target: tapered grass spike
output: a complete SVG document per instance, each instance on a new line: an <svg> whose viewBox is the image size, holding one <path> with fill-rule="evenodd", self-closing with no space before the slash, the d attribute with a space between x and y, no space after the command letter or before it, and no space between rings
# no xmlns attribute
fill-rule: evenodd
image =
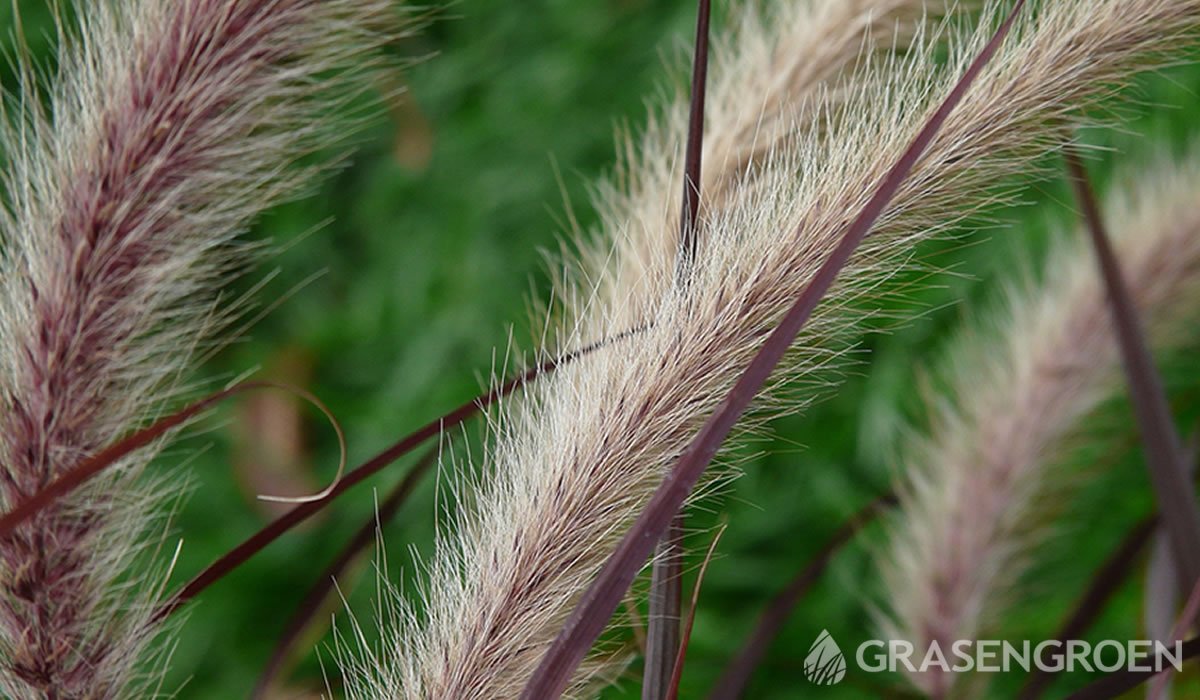
<svg viewBox="0 0 1200 700"><path fill-rule="evenodd" d="M838 245L816 273L807 288L768 337L748 367L678 461L664 483L656 491L541 662L521 696L527 700L559 695L618 605L625 592L688 495L728 435L775 368L851 256L868 233L950 115L1011 30L1026 2L1018 0L999 28L893 166L887 172L875 192L848 227Z"/></svg>
<svg viewBox="0 0 1200 700"><path fill-rule="evenodd" d="M680 643L685 517L681 512L659 547L652 567L647 618L647 638L642 693L643 700L661 700L668 694ZM701 203L702 161L704 146L704 121L711 11L711 0L699 0L691 84L691 93L680 223L680 242L677 273L683 286L687 287L691 268L695 260L699 231L698 218Z"/></svg>
<svg viewBox="0 0 1200 700"><path fill-rule="evenodd" d="M1066 148L1064 157L1104 281L1133 404L1145 447L1149 473L1175 559L1182 594L1187 596L1200 579L1200 511L1189 479L1185 453L1173 421L1161 378L1154 364L1139 314L1112 247L1101 212L1084 165L1073 148Z"/></svg>

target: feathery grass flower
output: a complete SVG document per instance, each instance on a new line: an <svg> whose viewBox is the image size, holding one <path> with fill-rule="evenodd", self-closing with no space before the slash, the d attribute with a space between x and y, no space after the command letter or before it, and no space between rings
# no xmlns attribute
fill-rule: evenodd
<svg viewBox="0 0 1200 700"><path fill-rule="evenodd" d="M953 35L950 61L935 61L935 41L925 36L910 51L865 64L831 104L818 100L778 122L798 125L745 169L752 174L700 209L700 240L688 285L675 285L676 230L665 220L678 189L667 185L657 211L621 205L611 210L594 254L567 266L564 304L570 308L561 341L570 346L638 327L646 330L558 372L504 409L480 476L452 531L440 537L430 564L424 605L402 606L383 650L360 661L365 673L351 673L351 697L466 698L517 697L582 594L659 482L835 246L840 234L991 33L991 11L978 31ZM964 213L993 200L995 180L1024 170L1063 140L1062 117L1108 94L1111 86L1162 57L1200 24L1200 0L1058 0L1035 4L948 120L838 283L804 330L777 379L807 378L830 358L831 338L844 337L853 326L850 307L893 273L913 244L956 222ZM721 50L715 41L709 104L715 115L732 99L759 105L762 97L719 88L726 70L746 68L738 53L746 38ZM641 174L627 173L621 185L642 192ZM585 670L570 693L579 693L589 679ZM705 163L739 162L706 154ZM790 29L772 25L762 30L785 33ZM710 129L712 144L725 142Z"/></svg>
<svg viewBox="0 0 1200 700"><path fill-rule="evenodd" d="M1120 360L1103 285L1085 234L1059 240L1043 265L1045 279L1039 283L1026 282L1009 290L1002 311L987 319L987 331L970 333L950 358L944 401L933 406L930 433L914 437L906 447L902 511L896 522L884 564L892 618L887 625L889 638L910 640L921 655L934 641L945 648L954 641L975 639L1000 617L1013 598L1011 589L1026 568L1029 553L1045 533L1048 490L1056 485L1055 468L1064 441L1093 409L1122 390ZM1168 352L1190 337L1200 312L1200 162L1194 150L1190 163L1157 169L1126 179L1109 194L1108 221L1126 280L1158 352ZM935 697L944 697L957 678L935 671L913 677L914 684Z"/></svg>
<svg viewBox="0 0 1200 700"><path fill-rule="evenodd" d="M64 44L44 108L32 68L26 64L0 142L7 163L0 219L0 460L0 501L9 509L61 473L165 409L198 351L235 312L218 304L219 286L246 265L246 246L235 239L263 209L299 193L320 166L296 167L297 161L337 140L332 115L366 86L361 79L390 22L385 0L98 0L82 4L78 29L62 32ZM13 698L103 698L134 695L139 666L155 630L149 619L156 591L147 576L129 569L172 496L138 477L157 449L142 450L72 497L46 508L0 544L0 693Z"/></svg>

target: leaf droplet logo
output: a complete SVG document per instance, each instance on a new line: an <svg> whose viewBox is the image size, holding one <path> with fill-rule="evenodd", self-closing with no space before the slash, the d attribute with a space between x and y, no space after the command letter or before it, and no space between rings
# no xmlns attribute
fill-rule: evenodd
<svg viewBox="0 0 1200 700"><path fill-rule="evenodd" d="M827 630L823 630L811 647L804 663L804 673L809 681L818 685L835 685L843 679L846 671L846 662L843 654L836 642Z"/></svg>

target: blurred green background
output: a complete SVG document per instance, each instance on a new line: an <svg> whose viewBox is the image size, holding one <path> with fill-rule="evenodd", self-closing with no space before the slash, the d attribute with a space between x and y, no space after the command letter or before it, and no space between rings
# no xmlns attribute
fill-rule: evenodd
<svg viewBox="0 0 1200 700"><path fill-rule="evenodd" d="M535 327L528 301L547 297L548 282L541 251L558 247L567 197L584 228L593 224L586 188L614 164L614 126L643 122L646 100L667 82L667 65L690 37L695 3L682 0L532 0L518 4L465 0L452 5L419 34L391 48L397 58L421 59L380 90L407 87L358 138L350 165L327 179L313 196L270 212L251 234L281 247L242 288L277 270L258 297L265 306L286 299L204 368L204 377L223 382L250 369L306 386L324 400L346 428L354 465L409 431L476 394L502 365L510 334L525 348ZM717 524L728 525L704 583L681 697L703 697L768 600L802 567L847 517L889 487L892 448L905 420L921 422L915 368L933 363L955 327L996 293L995 279L1040 255L1047 232L1074 220L1070 198L1062 182L1017 183L1024 207L991 211L963 229L954 242L926 246L923 258L954 273L934 276L899 309L910 321L864 337L848 378L805 415L772 422L772 436L737 449L744 475L690 516L692 554L704 551ZM332 431L318 414L280 395L237 400L209 423L212 429L177 444L158 466L185 472L192 487L167 542L184 544L172 581L180 583L270 519L253 493L319 489L331 477L338 457ZM402 478L410 462L402 462L348 495L310 526L286 537L201 596L180 629L164 689L184 698L241 698L248 693L294 606L339 547L373 512L375 498ZM1127 445L1115 461L1075 479L1063 505L1069 513L1040 554L1018 613L1006 617L1001 635L1038 640L1048 638L1093 571L1129 527L1152 508L1141 459ZM878 525L835 558L825 576L795 612L756 675L748 698L849 698L904 693L900 678L851 672L837 688L815 688L800 673L809 646L825 628L849 651L876 635L868 610L883 595L868 553L883 540ZM1200 110L1200 70L1183 66L1138 82L1121 110L1129 129L1088 133L1089 140L1112 148L1096 160L1096 177L1104 184L1115 164L1138 164L1158 149L1181 150ZM435 479L429 478L384 532L391 578L413 591L413 553L428 554L435 520ZM1140 637L1140 579L1135 575L1092 634L1093 639ZM321 692L323 666L337 684L328 633L291 673L284 698ZM52 61L53 32L44 0L18 0L27 41L40 61ZM375 588L369 564L342 586L352 608L371 637ZM1123 435L1131 431L1127 408L1117 400L1095 424L1097 435ZM483 428L477 421L451 439L455 454L477 453ZM1194 373L1181 362L1171 379L1182 397L1197 387ZM13 9L3 2L0 19L6 51L13 47ZM1022 677L994 678L992 697L1011 697ZM637 664L626 682L605 696L638 698ZM1076 458L1080 464L1115 450L1114 437ZM1061 680L1051 697L1087 681L1075 675ZM1183 407L1180 425L1192 425L1197 411ZM15 77L6 66L0 76L9 88Z"/></svg>

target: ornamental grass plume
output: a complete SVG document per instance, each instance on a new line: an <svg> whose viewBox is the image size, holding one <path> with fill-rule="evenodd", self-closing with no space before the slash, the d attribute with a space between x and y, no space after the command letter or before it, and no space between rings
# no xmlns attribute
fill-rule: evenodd
<svg viewBox="0 0 1200 700"><path fill-rule="evenodd" d="M851 89L844 84L859 62L909 44L922 27L924 18L945 15L947 5L970 4L927 0L806 0L790 3L738 1L729 14L729 30L713 37L712 55L716 58L709 74L700 191L710 212L725 208L731 192L766 162L768 154L780 149L817 122L812 115L835 110ZM602 222L593 245L585 244L583 232L576 232L593 269L614 265L600 280L601 288L612 287L612 294L653 304L660 298L656 291L638 288L660 278L660 271L675 266L680 212L679 194L683 186L682 156L688 130L689 97L679 92L653 112L640 136L624 135L619 146L620 161L615 177L597 183L596 205ZM630 303L625 310L630 328L644 320L645 309Z"/></svg>
<svg viewBox="0 0 1200 700"><path fill-rule="evenodd" d="M76 30L59 29L62 48L56 73L43 98L31 66L19 66L21 84L9 100L0 146L7 163L0 219L3 253L0 264L0 496L7 511L61 473L164 410L180 390L180 379L219 329L237 314L216 293L247 261L247 247L236 238L263 209L298 194L322 166L296 163L336 141L333 114L347 116L392 22L386 0L97 0L82 4ZM0 693L11 698L102 698L139 696L149 641L157 634L150 615L158 592L150 575L131 566L164 518L162 505L176 498L170 486L142 474L161 444L123 460L81 491L40 511L0 544Z"/></svg>
<svg viewBox="0 0 1200 700"><path fill-rule="evenodd" d="M699 246L685 285L676 284L677 228L666 224L671 198L660 202L652 219L639 208L609 207L589 253L569 263L560 295L568 309L559 343L570 347L640 327L641 331L549 376L502 410L478 479L457 515L454 530L440 536L430 563L423 604L402 602L381 650L367 650L349 672L350 697L467 698L517 697L584 591L644 502L836 244L842 231L984 43L1002 6L995 5L975 32L950 30L950 60L936 61L934 40L921 36L910 51L861 65L830 104L818 99L800 103L776 123L798 125L755 160L718 200L702 194ZM1060 0L1034 4L937 136L825 303L818 309L776 379L807 379L830 358L831 338L846 337L857 305L902 264L909 247L994 199L996 180L1023 171L1063 141L1063 117L1094 103L1131 74L1169 59L1200 24L1200 0ZM743 68L738 42L714 51L712 75ZM709 88L714 115L735 97L745 105L763 104L760 96ZM627 173L610 191L643 192L641 174ZM595 665L577 676L570 695L582 693ZM466 468L451 478L467 482Z"/></svg>
<svg viewBox="0 0 1200 700"><path fill-rule="evenodd" d="M905 449L902 512L895 523L884 566L892 618L888 625L889 638L910 640L921 655L936 641L944 649L955 640L976 639L1002 616L1033 549L1043 534L1051 510L1046 495L1063 480L1055 478L1065 439L1078 429L1081 419L1122 390L1121 366L1104 287L1084 233L1060 239L1044 263L1043 281L1013 286L1001 310L987 319L987 331L969 334L950 356L944 399L933 406L929 433L913 438ZM1140 173L1111 190L1107 218L1124 275L1157 352L1168 353L1193 338L1200 306L1200 155L1195 149L1188 163ZM930 671L911 680L932 697L945 697L954 685L954 675Z"/></svg>

